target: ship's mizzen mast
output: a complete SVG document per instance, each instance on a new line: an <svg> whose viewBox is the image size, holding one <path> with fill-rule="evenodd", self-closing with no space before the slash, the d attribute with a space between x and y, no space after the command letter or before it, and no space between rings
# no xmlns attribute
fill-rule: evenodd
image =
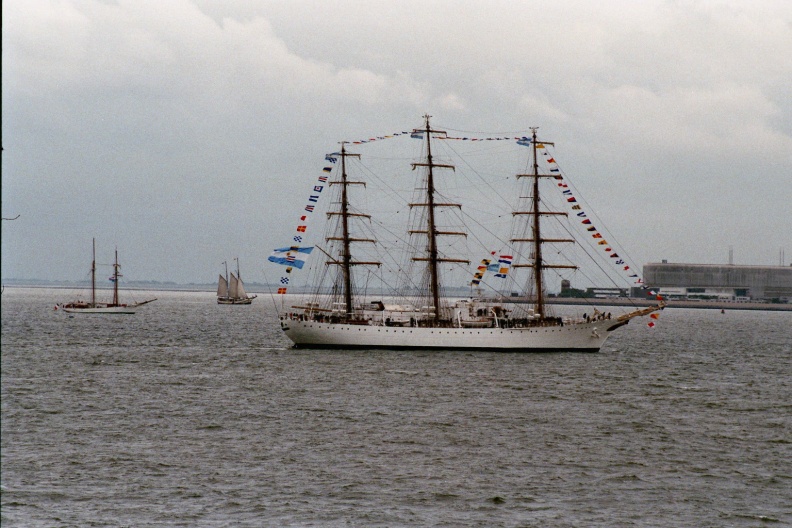
<svg viewBox="0 0 792 528"><path fill-rule="evenodd" d="M428 268L433 312L429 317L435 326L440 322L440 283L438 263L445 262L469 263L468 260L444 258L439 257L437 239L438 235L451 235L468 236L462 232L438 231L436 223L435 207L452 207L461 208L461 204L451 203L438 203L435 199L436 189L434 181L434 168L444 168L455 170L454 165L434 163L431 148L431 134L438 134L446 135L445 131L431 129L429 121L432 116L424 115L425 125L424 129L414 129L413 133L424 133L426 142L427 154L425 163L412 163L413 170L417 167L427 167L426 203L411 203L409 207L427 207L427 229L425 233L427 237L427 257L414 257L412 261L428 261ZM410 233L418 233L422 232L414 230Z"/></svg>
<svg viewBox="0 0 792 528"><path fill-rule="evenodd" d="M374 239L352 238L350 234L349 223L350 218L357 217L370 218L370 215L350 212L348 192L348 185L361 185L365 186L365 182L349 180L346 169L346 157L353 157L360 158L360 154L346 152L345 146L346 142L342 142L340 154L341 160L341 181L331 181L329 185L341 185L341 194L340 211L328 212L328 216L341 215L341 236L328 237L327 241L338 240L342 242L341 260L332 260L327 262L328 265L340 265L343 277L343 282L345 309L346 316L351 317L353 310L352 277L351 268L355 265L373 265L380 266L381 262L352 261L351 242L362 242L377 243Z"/></svg>
<svg viewBox="0 0 792 528"><path fill-rule="evenodd" d="M540 178L555 178L554 174L539 174L537 128L532 127L533 174L518 174L517 178L529 177L533 178L533 190L531 198L531 211L514 211L512 216L523 215L532 215L532 238L511 239L511 242L532 242L533 263L527 264L514 264L514 268L525 267L532 267L535 292L535 310L540 319L546 318L543 281L543 269L558 268L578 269L573 265L548 264L544 262L542 254L542 244L547 243L569 242L574 243L573 239L554 239L542 238L540 217L553 215L568 216L567 212L547 211L540 210L539 184ZM552 143L543 141L542 144L555 145Z"/></svg>

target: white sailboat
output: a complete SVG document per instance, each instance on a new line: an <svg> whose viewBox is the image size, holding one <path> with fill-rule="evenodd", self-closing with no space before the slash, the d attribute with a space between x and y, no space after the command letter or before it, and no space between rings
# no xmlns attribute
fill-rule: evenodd
<svg viewBox="0 0 792 528"><path fill-rule="evenodd" d="M326 214L335 227L325 235L324 247L316 245L327 258L311 267L319 278L316 290L300 302L284 309L280 316L280 327L296 347L486 350L517 351L599 351L611 333L635 317L653 314L665 306L663 302L614 317L595 311L593 317L557 317L547 301L545 274L550 270L577 269L575 264L551 262L542 251L548 243L572 243L572 239L550 237L542 231L545 219L566 216L566 212L550 210L540 196L540 182L558 176L540 171L538 149L548 142L539 142L534 128L532 137L523 137L521 145L531 146L530 172L517 175L517 181L529 182L520 192L520 202L511 215L515 223L509 243L513 249L508 263L515 273L526 270L531 272L523 284L522 298L530 302L514 305L509 297L495 298L472 294L470 298L454 300L444 295L443 274L449 266L470 265L469 259L450 255L447 250L455 246L451 243L441 245L440 240L467 236L465 232L453 230L440 215L462 209L460 204L450 202L437 185L440 170L454 170L454 165L436 162L432 152L432 139L445 139L446 132L432 129L427 115L424 126L413 131L413 137L420 136L424 144L422 160L411 165L422 172L413 199L408 205L414 222L408 229L412 241L407 246L414 251L399 271L415 265L421 268L420 280L397 279L405 288L394 287L394 300L391 304L357 295L360 288L355 285L356 270L382 266L380 261L356 257L370 253L353 251L360 244L377 244L376 240L353 233L352 224L372 217L362 212L350 201L349 189L354 185L365 185L360 181L352 180L347 173L349 159L361 156L347 151L345 141L336 155L340 160L340 174L327 184L339 189L334 209ZM270 258L274 262L287 265L297 252L282 258Z"/></svg>
<svg viewBox="0 0 792 528"><path fill-rule="evenodd" d="M119 281L122 276L120 273L120 266L118 262L118 250L115 251L115 260L113 266L113 273L110 279L113 283L113 294L112 301L108 302L103 302L97 301L96 277L96 260L95 239L93 239L93 255L90 273L91 273L91 283L90 300L86 301L82 300L78 300L57 305L56 308L68 313L93 314L132 314L136 312L137 308L148 303L155 301L157 299L152 299L140 302L126 303L119 302Z"/></svg>
<svg viewBox="0 0 792 528"><path fill-rule="evenodd" d="M226 262L222 263L226 266L225 270L226 276L219 275L217 293L217 300L218 304L248 305L252 304L252 300L258 296L254 295L248 295L244 287L239 269L239 259L235 258L237 262L237 275L231 272L230 279Z"/></svg>

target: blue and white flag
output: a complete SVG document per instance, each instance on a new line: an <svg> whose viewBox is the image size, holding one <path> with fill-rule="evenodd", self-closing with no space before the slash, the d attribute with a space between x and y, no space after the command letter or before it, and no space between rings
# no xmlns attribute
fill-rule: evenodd
<svg viewBox="0 0 792 528"><path fill-rule="evenodd" d="M302 270L307 255L311 253L314 247L301 247L293 246L291 247L281 248L274 250L268 261L278 264L295 267Z"/></svg>

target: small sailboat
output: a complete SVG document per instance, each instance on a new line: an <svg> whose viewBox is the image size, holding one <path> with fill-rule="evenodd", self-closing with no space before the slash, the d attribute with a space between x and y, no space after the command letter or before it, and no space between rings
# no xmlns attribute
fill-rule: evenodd
<svg viewBox="0 0 792 528"><path fill-rule="evenodd" d="M225 272L225 276L221 275L219 276L217 292L217 300L218 304L235 304L247 305L252 304L252 300L258 296L254 295L248 295L245 290L239 269L239 258L234 258L237 262L237 272L235 276L231 271L230 280L226 261L222 264L226 265Z"/></svg>
<svg viewBox="0 0 792 528"><path fill-rule="evenodd" d="M120 273L120 266L118 262L118 250L115 251L115 260L113 266L113 273L110 279L113 283L113 297L111 302L98 302L96 292L96 262L95 239L93 239L93 255L91 269L91 288L90 301L77 300L72 302L56 305L56 309L61 309L65 312L70 313L97 314L131 314L135 313L137 308L145 304L155 301L155 299L127 304L119 302L119 280L122 276Z"/></svg>
<svg viewBox="0 0 792 528"><path fill-rule="evenodd" d="M630 273L628 281L639 284L643 281L622 259L593 226L546 149L554 144L537 138L536 127L530 136L514 138L487 138L479 141L499 141L516 139L519 146L529 148L528 171L516 175L518 188L509 238L494 236L504 247L499 256L483 243L478 251L487 256L475 270L468 255L454 256L453 252L466 246L468 229L460 230L454 222L472 217L460 214L461 205L439 187L440 169L455 170L455 165L439 162L433 155L434 140L441 145L453 139L464 141L469 137L450 138L445 131L432 129L427 114L423 128L401 133L423 141L422 156L411 167L419 172L410 202L400 202L399 208L411 211L407 238L379 245L374 230L382 221L375 222L350 199L353 185L365 189L365 183L348 175L349 165L361 155L347 151L348 142L342 142L340 151L326 156L332 164L339 160L340 169L332 181L323 175L306 210L310 215L324 186L334 186L338 193L332 196L323 246L316 245L325 258L307 267L314 290L280 314L280 327L296 347L384 348L525 351L599 351L610 334L638 316L656 317L666 304L659 295L657 304L615 316L594 310L594 317L555 314L546 289L547 275L554 272L558 281L579 270L579 265L565 248L580 244L582 255L600 254L609 264L594 266L595 271L609 265L619 273ZM292 246L276 250L270 261L287 267L287 274L301 269L313 247ZM454 300L444 285L444 276L455 273L470 283L473 296ZM489 296L480 295L486 273L494 274L493 281L504 280L508 286L492 287ZM295 242L304 241L307 216L302 216ZM369 286L375 279L384 284L379 293ZM491 227L482 221L479 233L492 233ZM569 223L555 226L557 235L547 229L560 220ZM523 302L515 305L513 291ZM391 298L385 302L381 292L388 292ZM389 186L390 196L397 197L397 191ZM283 277L281 284L288 284L292 277ZM393 240L393 229L384 231ZM484 187L497 191L489 181ZM487 217L499 219L500 211ZM546 189L540 199L540 185ZM397 134L369 140L392 138ZM283 286L277 293L286 294Z"/></svg>

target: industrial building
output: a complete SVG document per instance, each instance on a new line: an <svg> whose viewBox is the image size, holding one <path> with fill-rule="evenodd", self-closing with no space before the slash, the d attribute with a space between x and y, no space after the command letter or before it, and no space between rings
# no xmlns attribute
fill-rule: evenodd
<svg viewBox="0 0 792 528"><path fill-rule="evenodd" d="M658 290L670 298L745 301L792 302L792 266L755 266L670 263L664 262L644 264L643 277L646 286L654 290Z"/></svg>

